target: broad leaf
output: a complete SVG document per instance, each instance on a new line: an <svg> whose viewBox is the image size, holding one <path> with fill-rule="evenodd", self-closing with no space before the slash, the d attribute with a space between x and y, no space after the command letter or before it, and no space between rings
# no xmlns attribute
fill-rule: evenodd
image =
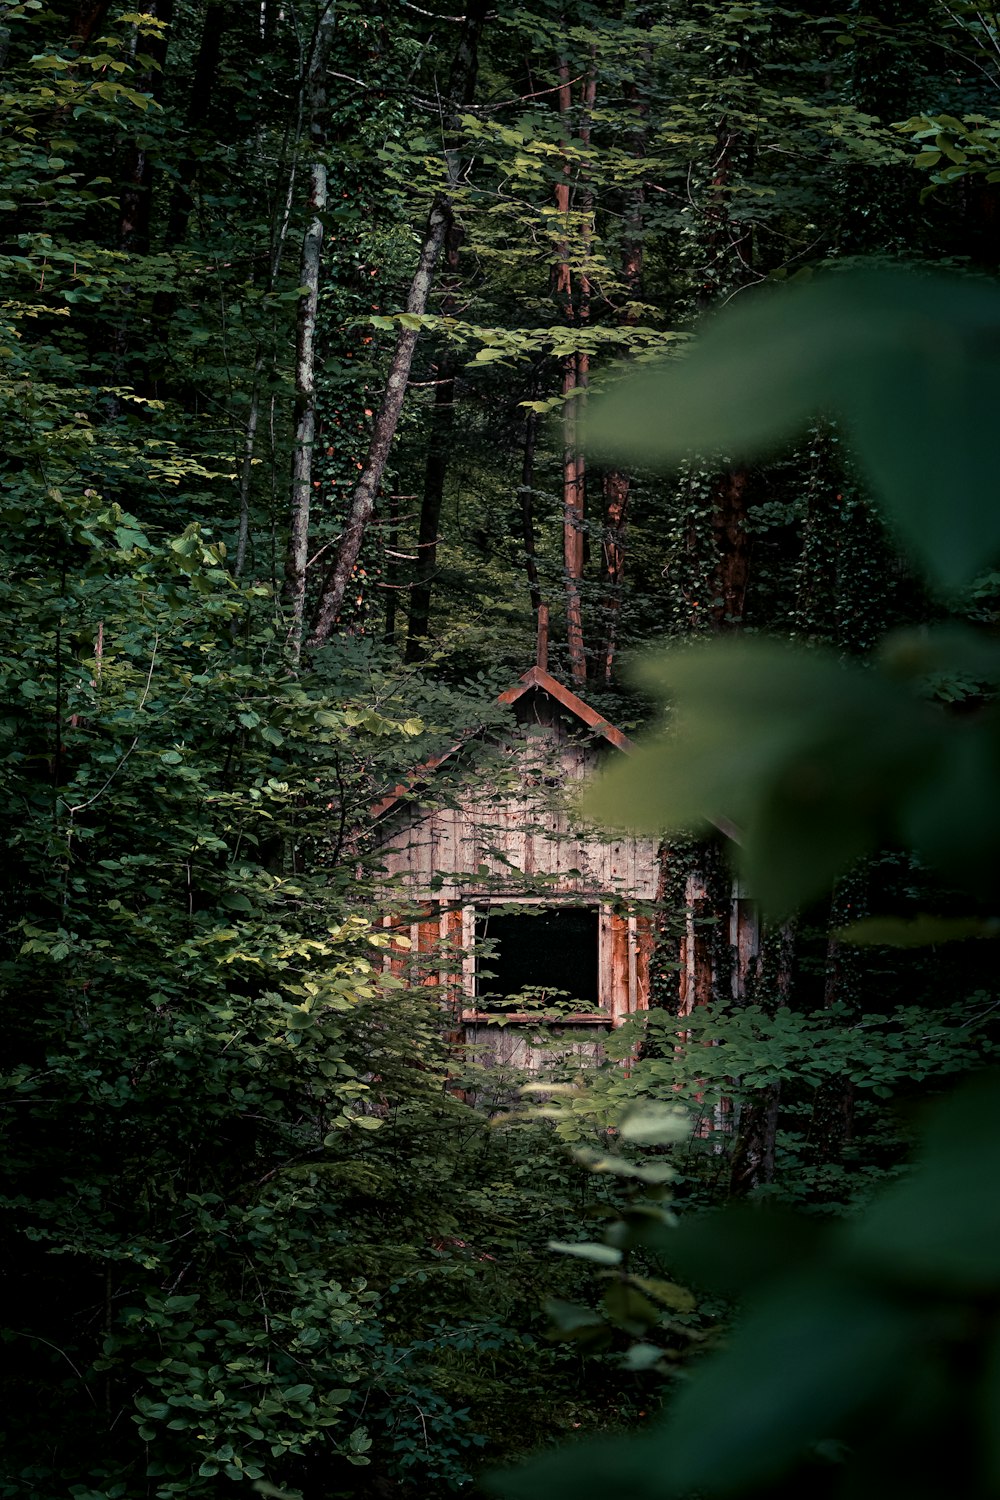
<svg viewBox="0 0 1000 1500"><path fill-rule="evenodd" d="M1000 1092L1000 1077L991 1073L940 1104L931 1118L922 1159L916 1172L880 1198L850 1232L849 1242L858 1254L880 1262L894 1277L917 1278L938 1289L965 1288L994 1291L1000 1287Z"/></svg>
<svg viewBox="0 0 1000 1500"><path fill-rule="evenodd" d="M632 376L594 405L589 424L591 444L601 451L649 463L672 464L695 452L715 451L746 458L765 453L802 430L811 417L824 414L844 420L889 518L933 581L946 590L966 582L1000 555L1000 508L995 503L995 415L1000 403L1000 290L982 281L896 272L839 274L805 286L750 294L711 322L689 356Z"/></svg>
<svg viewBox="0 0 1000 1500"><path fill-rule="evenodd" d="M843 941L859 946L874 946L881 945L902 948L912 948L977 938L994 938L1000 936L1000 922L996 919L948 918L925 914L914 918L876 917L862 919L837 930L836 936Z"/></svg>
<svg viewBox="0 0 1000 1500"><path fill-rule="evenodd" d="M599 822L657 832L697 831L713 823L738 829L740 865L749 890L769 911L780 914L821 893L858 857L894 832L905 799L921 787L941 756L942 716L916 699L906 687L877 672L843 667L834 657L762 641L742 641L667 652L643 670L645 683L673 699L669 727L600 779L585 801L585 812Z"/></svg>

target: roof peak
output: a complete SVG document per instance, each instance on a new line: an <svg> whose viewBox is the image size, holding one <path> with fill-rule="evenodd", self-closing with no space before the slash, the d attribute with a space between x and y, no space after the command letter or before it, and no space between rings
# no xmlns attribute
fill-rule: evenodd
<svg viewBox="0 0 1000 1500"><path fill-rule="evenodd" d="M533 689L546 693L595 733L605 738L619 749L629 751L634 748L632 740L601 714L582 699L578 694L555 678L545 667L536 664L522 674L517 684L500 694L497 701L504 704L513 704L525 694Z"/></svg>

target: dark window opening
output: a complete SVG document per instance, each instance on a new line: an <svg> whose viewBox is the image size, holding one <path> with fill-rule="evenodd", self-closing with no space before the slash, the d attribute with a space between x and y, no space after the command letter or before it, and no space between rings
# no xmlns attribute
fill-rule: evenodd
<svg viewBox="0 0 1000 1500"><path fill-rule="evenodd" d="M476 941L484 946L477 960L477 1006L483 1010L522 1010L554 1008L577 1012L599 1006L599 916L597 907L540 907L536 910L513 913L480 908L476 914Z"/></svg>

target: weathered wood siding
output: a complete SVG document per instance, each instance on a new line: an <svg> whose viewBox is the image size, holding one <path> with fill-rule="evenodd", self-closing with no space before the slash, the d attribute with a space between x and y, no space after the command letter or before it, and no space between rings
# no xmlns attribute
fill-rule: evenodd
<svg viewBox="0 0 1000 1500"><path fill-rule="evenodd" d="M381 856L388 878L410 901L408 917L388 924L409 946L388 951L386 966L409 982L437 984L455 1018L456 1039L464 1035L470 1060L506 1071L536 1071L599 1063L607 1030L648 1005L652 924L635 906L654 901L658 883L657 842L629 835L615 837L586 824L574 807L583 785L611 751L580 739L542 694L531 694L517 704L520 728L454 806L429 782L424 801L400 802L386 819ZM555 905L578 899L599 908L599 998L606 1020L590 1016L550 1023L491 1021L476 1009L475 910L490 902L529 901Z"/></svg>
<svg viewBox="0 0 1000 1500"><path fill-rule="evenodd" d="M598 753L584 745L565 743L556 748L532 743L530 737L507 752L508 765L481 781L459 806L428 807L410 804L394 816L382 853L387 875L400 881L412 895L433 890L435 879L449 895L471 896L526 891L534 884L557 895L582 894L610 900L621 897L651 902L657 889L656 842L634 836L613 837L587 827L573 809L573 797L598 764Z"/></svg>

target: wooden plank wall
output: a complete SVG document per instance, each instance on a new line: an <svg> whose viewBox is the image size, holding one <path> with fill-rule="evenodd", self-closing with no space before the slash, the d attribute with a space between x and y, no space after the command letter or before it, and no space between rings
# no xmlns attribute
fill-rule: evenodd
<svg viewBox="0 0 1000 1500"><path fill-rule="evenodd" d="M594 768L597 757L585 747L564 744L554 757L516 761L518 787L515 791L495 780L481 785L458 806L403 808L393 821L382 853L388 876L414 893L431 890L435 876L461 888L463 896L522 889L532 878L547 877L546 888L557 894L585 893L653 900L657 884L657 841L628 835L610 839L586 828L574 814L566 798Z"/></svg>
<svg viewBox="0 0 1000 1500"><path fill-rule="evenodd" d="M538 1027L501 1025L461 1017L474 1005L473 906L485 900L582 898L600 903L600 994L612 1026L649 1004L649 963L655 936L650 919L623 906L627 901L653 902L659 877L657 841L628 835L609 837L586 826L573 809L573 796L598 765L601 754L549 725L540 733L529 732L511 743L499 771L485 775L457 806L403 805L389 819L383 857L388 878L415 904L420 918L406 924L413 955L389 955L388 968L417 982L440 985L454 1017L455 1037L463 1033L478 1059L502 1068L533 1070L554 1060L592 1064L600 1058L605 1027L594 1022L545 1028L546 1046L532 1038Z"/></svg>

